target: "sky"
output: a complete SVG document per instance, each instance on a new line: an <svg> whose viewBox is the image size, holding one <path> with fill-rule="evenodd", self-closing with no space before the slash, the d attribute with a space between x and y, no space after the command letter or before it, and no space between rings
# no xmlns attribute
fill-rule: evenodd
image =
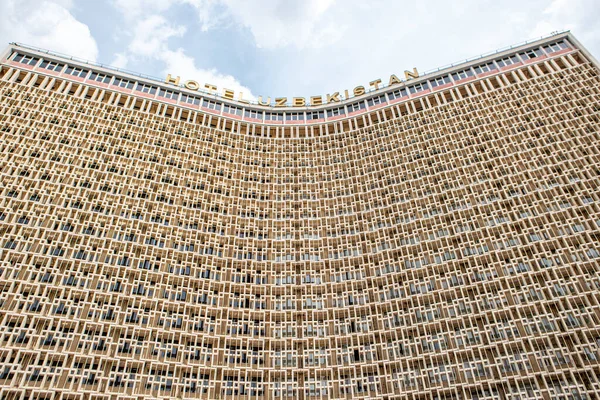
<svg viewBox="0 0 600 400"><path fill-rule="evenodd" d="M517 43L569 29L598 60L600 53L600 0L425 0L415 1L391 0L0 0L0 43L4 46L11 42L17 42L164 79L168 74L242 92L247 99L322 95L356 87L379 78L386 82L391 74L401 75L414 67L421 73Z"/></svg>

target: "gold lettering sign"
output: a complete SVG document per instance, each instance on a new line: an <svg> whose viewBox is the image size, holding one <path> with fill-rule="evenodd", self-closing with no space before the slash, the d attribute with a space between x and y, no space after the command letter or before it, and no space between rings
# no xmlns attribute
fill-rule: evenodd
<svg viewBox="0 0 600 400"><path fill-rule="evenodd" d="M391 75L389 81L388 86L391 86L395 84L398 84L402 82L395 74Z"/></svg>
<svg viewBox="0 0 600 400"><path fill-rule="evenodd" d="M292 106L297 107L301 107L306 106L306 103L305 98L298 97L294 97L292 102Z"/></svg>
<svg viewBox="0 0 600 400"><path fill-rule="evenodd" d="M339 93L340 92L336 92L332 94L327 94L327 103L336 102L340 102Z"/></svg>
<svg viewBox="0 0 600 400"><path fill-rule="evenodd" d="M223 97L227 98L228 99L232 99L233 101L235 94L233 90L227 89L223 89Z"/></svg>
<svg viewBox="0 0 600 400"><path fill-rule="evenodd" d="M365 94L366 91L365 90L364 86L358 86L353 89L354 96L359 96Z"/></svg>
<svg viewBox="0 0 600 400"><path fill-rule="evenodd" d="M323 104L323 100L322 96L311 96L310 99L311 105L314 106Z"/></svg>
<svg viewBox="0 0 600 400"><path fill-rule="evenodd" d="M185 87L190 90L199 90L200 86L198 82L190 80L189 80L184 83L184 85Z"/></svg>
<svg viewBox="0 0 600 400"><path fill-rule="evenodd" d="M409 70L404 71L405 76L407 80L414 79L419 77L419 72L418 74L417 68L413 68L413 70L412 72L408 71Z"/></svg>
<svg viewBox="0 0 600 400"><path fill-rule="evenodd" d="M297 107L316 106L336 102L340 102L343 98L339 91L326 95L326 102L323 96L318 95L309 97L310 103L307 103L306 98L302 97L295 97L291 99L291 107ZM257 102L260 106L267 106L284 107L289 106L287 97L276 97L274 104L271 104L271 97L267 97L266 101L263 100L263 96L259 96ZM249 104L250 102L243 98L243 93L239 91L237 100L235 97L235 91L230 89L222 88L222 97L231 100L236 100L243 103ZM367 92L365 86L357 86L352 91L352 96L347 89L343 91L344 100L363 95ZM411 70L404 70L405 80L417 79L420 75L416 67ZM176 86L180 86L181 79L180 76L175 76L168 74L164 82ZM189 80L182 83L185 88L191 90L200 90L200 84L194 80ZM393 74L389 77L388 86L400 84L405 82ZM369 86L375 90L381 89L382 81L380 78L369 82ZM217 93L218 89L216 85L206 83L203 88L210 92Z"/></svg>
<svg viewBox="0 0 600 400"><path fill-rule="evenodd" d="M249 104L250 102L247 100L243 98L243 92L239 92L238 99L236 99L240 102Z"/></svg>
<svg viewBox="0 0 600 400"><path fill-rule="evenodd" d="M379 89L379 84L383 83L382 82L381 78L376 80L372 81L368 84L371 86L376 90Z"/></svg>
<svg viewBox="0 0 600 400"><path fill-rule="evenodd" d="M175 85L179 85L180 80L180 76L178 76L175 78L173 78L171 74L168 74L166 79L165 82L166 83Z"/></svg>
<svg viewBox="0 0 600 400"><path fill-rule="evenodd" d="M259 96L257 101L259 105L268 106L271 104L271 99L272 98L268 97L266 102L263 102L263 100L262 96Z"/></svg>

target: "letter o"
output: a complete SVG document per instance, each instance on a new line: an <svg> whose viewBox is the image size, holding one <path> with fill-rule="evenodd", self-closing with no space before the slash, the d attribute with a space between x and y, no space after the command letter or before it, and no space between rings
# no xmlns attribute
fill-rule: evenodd
<svg viewBox="0 0 600 400"><path fill-rule="evenodd" d="M191 80L189 80L185 82L184 85L187 89L194 90L199 90L200 86L198 82Z"/></svg>

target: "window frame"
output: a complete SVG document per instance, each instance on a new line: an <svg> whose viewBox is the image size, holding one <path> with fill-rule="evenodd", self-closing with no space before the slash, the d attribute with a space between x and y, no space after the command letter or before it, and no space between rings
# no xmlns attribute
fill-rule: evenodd
<svg viewBox="0 0 600 400"><path fill-rule="evenodd" d="M123 88L128 89L133 89L135 85L135 82L133 82L124 78L119 78L115 77L114 82L113 80L112 85Z"/></svg>
<svg viewBox="0 0 600 400"><path fill-rule="evenodd" d="M56 72L60 72L64 69L65 65L54 61L46 60L45 59L41 62L39 67L48 70Z"/></svg>
<svg viewBox="0 0 600 400"><path fill-rule="evenodd" d="M390 92L388 92L387 95L390 100L402 98L408 96L408 92L406 88L407 87L403 87Z"/></svg>
<svg viewBox="0 0 600 400"><path fill-rule="evenodd" d="M15 56L13 56L12 60L20 63L28 65L33 66L37 65L40 60L40 58L20 53L15 53Z"/></svg>
<svg viewBox="0 0 600 400"><path fill-rule="evenodd" d="M153 86L149 84L146 84L138 82L135 88L136 91L147 94L154 95L157 93L158 89L156 86Z"/></svg>
<svg viewBox="0 0 600 400"><path fill-rule="evenodd" d="M89 75L90 71L82 68L76 67L69 65L68 64L66 68L63 72L67 74L75 77L84 78L84 79Z"/></svg>
<svg viewBox="0 0 600 400"><path fill-rule="evenodd" d="M109 84L111 81L113 77L105 74L101 74L97 72L93 71L92 71L88 78L86 79L101 83Z"/></svg>

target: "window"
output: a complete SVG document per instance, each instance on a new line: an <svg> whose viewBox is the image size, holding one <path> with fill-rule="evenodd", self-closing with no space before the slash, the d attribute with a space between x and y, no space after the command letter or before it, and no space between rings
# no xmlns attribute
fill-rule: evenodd
<svg viewBox="0 0 600 400"><path fill-rule="evenodd" d="M300 112L290 112L286 113L286 120L296 121L300 120L304 120L304 114Z"/></svg>
<svg viewBox="0 0 600 400"><path fill-rule="evenodd" d="M178 96L179 98L179 93L167 90L161 88L159 91L159 96L169 99L177 100Z"/></svg>
<svg viewBox="0 0 600 400"><path fill-rule="evenodd" d="M411 86L408 88L410 93L414 94L428 89L427 82L422 82L424 83L421 83Z"/></svg>
<svg viewBox="0 0 600 400"><path fill-rule="evenodd" d="M384 103L386 102L385 95L379 95L381 96L374 97L367 100L368 105L371 106Z"/></svg>
<svg viewBox="0 0 600 400"><path fill-rule="evenodd" d="M576 224L572 226L573 231L576 232L581 232L585 231L585 227L583 225L579 224Z"/></svg>
<svg viewBox="0 0 600 400"><path fill-rule="evenodd" d="M519 55L523 60L532 59L540 56L543 55L543 51L542 50L538 48L539 49L534 49L521 53L519 53Z"/></svg>
<svg viewBox="0 0 600 400"><path fill-rule="evenodd" d="M496 62L500 68L501 67L512 65L517 63L521 61L519 59L516 55L512 55L512 56L507 57L500 60L496 60Z"/></svg>
<svg viewBox="0 0 600 400"><path fill-rule="evenodd" d="M327 116L330 117L336 116L345 115L345 112L343 107L339 107L341 108L336 108L327 110Z"/></svg>
<svg viewBox="0 0 600 400"><path fill-rule="evenodd" d="M358 111L365 108L366 106L364 102L365 101L361 101L351 104L347 105L349 114L351 112Z"/></svg>
<svg viewBox="0 0 600 400"><path fill-rule="evenodd" d="M479 74L489 72L494 70L497 69L494 63L493 62L489 62L489 63L482 65L478 66L474 68L476 73Z"/></svg>
<svg viewBox="0 0 600 400"><path fill-rule="evenodd" d="M438 77L434 79L429 81L431 87L435 87L444 85L452 82L449 76L447 74L446 76L440 77Z"/></svg>
<svg viewBox="0 0 600 400"><path fill-rule="evenodd" d="M240 116L242 115L242 109L232 106L225 104L223 107L223 112Z"/></svg>
<svg viewBox="0 0 600 400"><path fill-rule="evenodd" d="M182 94L181 99L181 101L190 104L199 105L200 103L200 99L196 97L185 94Z"/></svg>
<svg viewBox="0 0 600 400"><path fill-rule="evenodd" d="M548 45L543 47L543 48L546 52L547 53L551 53L559 51L564 49L568 49L570 47L563 41L559 41L561 42L553 43Z"/></svg>
<svg viewBox="0 0 600 400"><path fill-rule="evenodd" d="M390 100L395 99L401 98L407 96L407 90L404 88L402 88L389 93L388 92L388 96Z"/></svg>
<svg viewBox="0 0 600 400"><path fill-rule="evenodd" d="M221 103L219 103L212 101L207 100L203 100L202 107L204 107L213 110L220 111L221 109Z"/></svg>
<svg viewBox="0 0 600 400"><path fill-rule="evenodd" d="M265 116L265 120L270 121L283 121L283 114L281 113L266 113Z"/></svg>
<svg viewBox="0 0 600 400"><path fill-rule="evenodd" d="M471 69L467 69L452 74L452 79L453 77L454 81L458 81L464 79L474 76L474 74L472 70Z"/></svg>
<svg viewBox="0 0 600 400"><path fill-rule="evenodd" d="M587 346L583 347L585 358L589 361L596 361L597 359L597 358L594 352Z"/></svg>
<svg viewBox="0 0 600 400"><path fill-rule="evenodd" d="M586 250L586 255L591 259L600 257L600 253L595 249L592 248L587 251Z"/></svg>
<svg viewBox="0 0 600 400"><path fill-rule="evenodd" d="M41 68L47 69L52 71L59 72L63 69L64 65L65 64L61 64L44 60L40 65Z"/></svg>
<svg viewBox="0 0 600 400"><path fill-rule="evenodd" d="M68 66L65 72L70 75L77 77L85 78L88 74L89 72L90 71L79 68L77 68L70 66Z"/></svg>
<svg viewBox="0 0 600 400"><path fill-rule="evenodd" d="M248 118L261 119L263 118L263 112L261 111L253 110L249 110L247 109L246 108L244 116Z"/></svg>
<svg viewBox="0 0 600 400"><path fill-rule="evenodd" d="M307 115L307 120L311 120L322 119L324 118L324 111L318 111L313 112L308 112Z"/></svg>
<svg viewBox="0 0 600 400"><path fill-rule="evenodd" d="M115 78L114 82L113 80L113 85L124 88L128 89L132 89L134 85L133 82L120 78Z"/></svg>
<svg viewBox="0 0 600 400"><path fill-rule="evenodd" d="M17 54L14 59L14 61L33 66L35 66L39 60L39 58L24 55L20 54Z"/></svg>
<svg viewBox="0 0 600 400"><path fill-rule="evenodd" d="M95 73L97 72L92 72L89 78L91 80L96 81L102 83L108 83L111 81L112 77L106 75Z"/></svg>
<svg viewBox="0 0 600 400"><path fill-rule="evenodd" d="M155 94L157 90L157 88L150 85L139 83L138 82L136 89L138 91L144 93L151 94Z"/></svg>

